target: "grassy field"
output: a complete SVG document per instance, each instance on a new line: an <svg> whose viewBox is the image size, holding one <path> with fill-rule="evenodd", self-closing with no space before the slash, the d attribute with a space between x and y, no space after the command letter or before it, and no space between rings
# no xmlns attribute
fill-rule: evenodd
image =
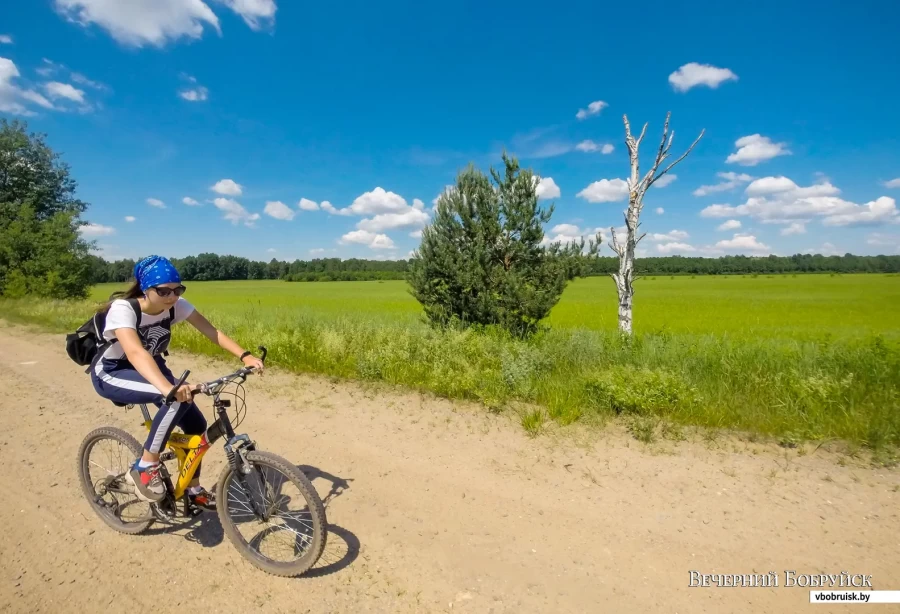
<svg viewBox="0 0 900 614"><path fill-rule="evenodd" d="M624 415L637 437L646 440L676 432L679 424L730 428L777 437L789 445L801 440L839 439L881 452L897 450L900 438L900 277L872 275L648 278L637 283L634 339L626 343L615 333L615 290L609 278L580 279L570 286L548 320L550 330L525 343L495 333L437 332L419 322L420 309L402 282L349 282L287 283L276 281L189 283L188 298L215 323L246 346L268 345L272 363L292 370L395 383L449 397L475 399L494 411L520 411L524 428L537 433L546 423L601 423L618 414ZM5 318L35 323L60 332L73 329L90 315L91 303L42 303L28 299L0 301ZM191 328L180 327L173 347L203 353L219 352ZM95 287L93 298L100 301L121 285Z"/></svg>
<svg viewBox="0 0 900 614"><path fill-rule="evenodd" d="M805 339L852 338L879 333L891 338L900 338L900 276L880 275L802 275L792 276L672 277L649 277L636 282L635 329L640 332L663 332ZM403 281L286 283L279 281L235 281L227 282L192 282L186 297L199 308L228 314L272 309L321 317L348 317L407 323L418 320L422 311ZM552 327L614 330L617 324L615 285L610 278L594 277L573 281L546 322ZM123 285L105 284L94 287L91 298L100 302Z"/></svg>

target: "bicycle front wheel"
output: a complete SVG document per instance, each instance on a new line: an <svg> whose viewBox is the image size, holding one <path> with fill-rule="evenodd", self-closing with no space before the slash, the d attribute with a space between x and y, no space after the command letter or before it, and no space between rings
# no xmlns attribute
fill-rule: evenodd
<svg viewBox="0 0 900 614"><path fill-rule="evenodd" d="M327 520L321 499L309 479L295 466L277 455L260 451L250 451L245 454L251 469L249 475L234 471L230 465L225 466L217 486L217 512L225 533L234 546L255 566L273 575L295 577L307 572L318 560L325 548Z"/></svg>

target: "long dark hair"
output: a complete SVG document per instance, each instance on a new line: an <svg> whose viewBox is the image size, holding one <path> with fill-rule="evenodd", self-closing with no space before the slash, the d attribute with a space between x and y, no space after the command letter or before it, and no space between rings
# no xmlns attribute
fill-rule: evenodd
<svg viewBox="0 0 900 614"><path fill-rule="evenodd" d="M115 292L110 296L109 300L98 308L98 313L108 313L109 309L114 301L120 299L130 299L139 298L144 296L144 291L141 289L140 284L135 278L127 290Z"/></svg>

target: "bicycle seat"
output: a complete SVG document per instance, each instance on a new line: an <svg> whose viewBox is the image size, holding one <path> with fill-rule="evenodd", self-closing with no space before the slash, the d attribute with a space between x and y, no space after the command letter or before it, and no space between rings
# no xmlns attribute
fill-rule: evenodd
<svg viewBox="0 0 900 614"><path fill-rule="evenodd" d="M115 406L125 408L123 407L127 407L127 404L123 403L115 402L116 401L111 401Z"/></svg>

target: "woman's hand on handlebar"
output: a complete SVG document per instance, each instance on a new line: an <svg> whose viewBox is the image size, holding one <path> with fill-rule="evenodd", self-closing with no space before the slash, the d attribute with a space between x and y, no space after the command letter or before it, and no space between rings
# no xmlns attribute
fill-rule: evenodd
<svg viewBox="0 0 900 614"><path fill-rule="evenodd" d="M262 374L264 368L264 364L262 360L252 355L248 355L242 361L245 366L256 369L257 374Z"/></svg>
<svg viewBox="0 0 900 614"><path fill-rule="evenodd" d="M193 400L193 395L196 391L197 388L186 382L177 388L175 395L175 400L179 402L189 403Z"/></svg>

